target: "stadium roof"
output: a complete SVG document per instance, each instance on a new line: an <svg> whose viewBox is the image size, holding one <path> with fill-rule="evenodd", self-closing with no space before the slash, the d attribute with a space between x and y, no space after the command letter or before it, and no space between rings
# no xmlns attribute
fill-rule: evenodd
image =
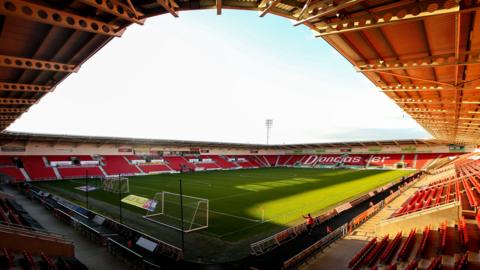
<svg viewBox="0 0 480 270"><path fill-rule="evenodd" d="M306 25L335 48L382 91L437 139L453 143L478 143L480 132L480 67L480 24L477 18L480 2L470 0L257 0L48 0L40 1L0 0L0 130L5 129L32 105L37 102L70 74L79 70L81 65L113 38L120 37L129 24L142 24L146 18L167 13L177 17L180 10L213 9L219 14L225 9L257 10L262 17L270 13L294 20L296 25ZM105 79L115 79L114 75L105 71Z"/></svg>
<svg viewBox="0 0 480 270"><path fill-rule="evenodd" d="M4 145L8 143L16 143L25 144L35 142L49 143L53 145L60 144L67 144L78 145L84 143L90 143L100 145L112 144L120 146L130 145L135 146L168 147L214 148L249 149L253 150L258 149L291 150L298 149L332 148L367 147L398 146L410 146L415 145L421 146L444 145L441 141L433 139L401 140L362 141L352 142L335 142L319 143L297 144L270 145L262 144L233 143L175 140L147 139L137 138L111 137L66 135L50 134L42 134L11 132L5 131L0 133L0 145Z"/></svg>

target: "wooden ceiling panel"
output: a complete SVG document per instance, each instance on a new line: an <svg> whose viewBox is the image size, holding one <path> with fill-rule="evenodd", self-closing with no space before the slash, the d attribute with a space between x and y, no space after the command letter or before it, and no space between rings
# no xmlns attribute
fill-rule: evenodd
<svg viewBox="0 0 480 270"><path fill-rule="evenodd" d="M437 16L435 17L429 17L424 20L426 36L428 40L430 46L430 50L433 55L438 55L450 53L454 53L455 43L455 16Z"/></svg>
<svg viewBox="0 0 480 270"><path fill-rule="evenodd" d="M388 25L382 28L388 41L392 46L396 53L401 56L414 57L428 55L428 49L424 43L422 35L423 32L421 28L421 21L411 21L413 22L397 23L399 24ZM421 46L425 45L425 47Z"/></svg>
<svg viewBox="0 0 480 270"><path fill-rule="evenodd" d="M2 33L0 37L0 54L21 57L29 57L36 49L37 44L44 36L48 30L48 25L34 23L13 17L6 17Z"/></svg>

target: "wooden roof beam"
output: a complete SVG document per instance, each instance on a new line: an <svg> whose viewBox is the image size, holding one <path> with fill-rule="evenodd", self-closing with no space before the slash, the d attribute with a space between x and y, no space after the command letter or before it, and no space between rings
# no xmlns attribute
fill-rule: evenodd
<svg viewBox="0 0 480 270"><path fill-rule="evenodd" d="M421 101L394 101L395 103L400 104L417 104L434 105L449 104L454 105L458 103L454 101L449 102L445 101L427 101L429 102ZM480 104L480 101L461 101L460 104Z"/></svg>
<svg viewBox="0 0 480 270"><path fill-rule="evenodd" d="M390 72L380 71L371 71L371 72L383 74L397 77L402 78L404 78L419 81L433 84L450 86L451 87L455 87L454 85L450 83L442 82L431 80L421 78L405 75L398 74ZM362 72L366 72L368 71L363 71L359 70Z"/></svg>
<svg viewBox="0 0 480 270"><path fill-rule="evenodd" d="M35 99L25 99L7 98L0 98L0 105L32 105L36 103L38 101Z"/></svg>
<svg viewBox="0 0 480 270"><path fill-rule="evenodd" d="M117 1L107 1L85 0L78 0L81 2L96 8L106 13L108 13L117 17L128 21L136 24L143 25L146 19L138 19L143 16L143 14L136 11L136 10L129 0L129 5L123 4Z"/></svg>
<svg viewBox="0 0 480 270"><path fill-rule="evenodd" d="M75 65L56 62L39 60L35 59L19 57L12 56L0 55L0 66L12 68L27 69L48 71L59 72L66 72L70 73L78 71L80 67Z"/></svg>
<svg viewBox="0 0 480 270"><path fill-rule="evenodd" d="M456 61L454 55L451 55L451 57L439 58L435 59L432 57L421 59L416 59L401 61L392 61L380 63L376 65L374 64L368 64L356 67L357 71L365 72L372 71L382 71L397 70L414 69L425 68L446 67L453 66L457 67L460 66L464 66L475 65L480 64L480 55L476 55L472 60L460 62Z"/></svg>
<svg viewBox="0 0 480 270"><path fill-rule="evenodd" d="M177 13L177 11L179 8L178 4L176 4L174 0L157 0L155 1L159 4L174 17L179 17Z"/></svg>
<svg viewBox="0 0 480 270"><path fill-rule="evenodd" d="M309 22L313 20L319 19L326 16L336 13L343 9L359 4L365 1L366 0L345 0L343 1L337 5L330 5L332 6L327 5L326 8L320 9L319 11L320 13L314 15L298 22L293 25L296 26ZM301 15L303 15L304 11L303 12L302 10Z"/></svg>
<svg viewBox="0 0 480 270"><path fill-rule="evenodd" d="M12 16L47 24L83 31L91 32L97 34L120 37L125 29L119 27L119 26L84 17L74 14L33 3L17 0L0 0L0 14L7 16Z"/></svg>
<svg viewBox="0 0 480 270"><path fill-rule="evenodd" d="M460 11L460 5L454 1L446 0L428 0L420 2L413 1L406 5L400 6L390 9L380 11L373 14L369 14L355 17L338 21L339 22L320 22L317 26L320 31L317 37L347 32L351 31L355 31L373 28L399 23L423 19L426 17L450 14Z"/></svg>
<svg viewBox="0 0 480 270"><path fill-rule="evenodd" d="M25 112L27 110L24 108L12 108L4 107L0 107L0 113L5 114L17 114Z"/></svg>
<svg viewBox="0 0 480 270"><path fill-rule="evenodd" d="M216 7L217 15L221 15L222 14L222 10L223 2L222 0L216 0Z"/></svg>
<svg viewBox="0 0 480 270"><path fill-rule="evenodd" d="M410 112L417 112L434 113L450 113L451 111L443 109L424 109L410 108L412 109L406 108L408 109L404 109L407 113Z"/></svg>
<svg viewBox="0 0 480 270"><path fill-rule="evenodd" d="M263 8L263 9L260 14L259 17L264 17L267 13L271 12L269 11L274 8L281 0L269 0L262 2L262 4L258 6L260 7L258 8Z"/></svg>
<svg viewBox="0 0 480 270"><path fill-rule="evenodd" d="M12 115L0 115L0 120L14 120L19 116Z"/></svg>
<svg viewBox="0 0 480 270"><path fill-rule="evenodd" d="M8 83L0 82L0 91L24 92L49 92L53 90L53 87L44 85L21 84L19 83Z"/></svg>
<svg viewBox="0 0 480 270"><path fill-rule="evenodd" d="M442 116L432 115L419 113L417 114L409 114L415 119L456 119L452 116ZM459 119L465 120L476 121L480 121L480 118L473 118L473 116L471 117L459 117ZM463 114L466 115L470 115L468 114Z"/></svg>
<svg viewBox="0 0 480 270"><path fill-rule="evenodd" d="M385 90L380 90L380 92L386 92L384 93L393 92L417 92L421 93L428 92L439 92L458 91L470 91L468 92L474 91L478 92L480 89L472 88L428 88L424 89L420 88L421 89L405 89Z"/></svg>
<svg viewBox="0 0 480 270"><path fill-rule="evenodd" d="M312 0L307 0L304 5L303 7L297 16L297 19L301 19L309 7L310 7Z"/></svg>

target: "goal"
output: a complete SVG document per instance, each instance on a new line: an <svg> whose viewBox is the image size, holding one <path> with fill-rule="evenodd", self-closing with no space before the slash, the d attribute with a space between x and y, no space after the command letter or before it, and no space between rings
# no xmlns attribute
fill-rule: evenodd
<svg viewBox="0 0 480 270"><path fill-rule="evenodd" d="M156 204L154 208L148 211L144 218L150 221L184 232L190 232L208 228L209 210L209 201L208 199L179 194L165 191L156 193L153 199ZM183 224L182 221L182 211L183 213ZM183 212L181 206L183 202Z"/></svg>
<svg viewBox="0 0 480 270"><path fill-rule="evenodd" d="M115 193L129 193L129 183L128 178L124 177L108 177L110 178L106 178L102 179L102 189L105 191Z"/></svg>

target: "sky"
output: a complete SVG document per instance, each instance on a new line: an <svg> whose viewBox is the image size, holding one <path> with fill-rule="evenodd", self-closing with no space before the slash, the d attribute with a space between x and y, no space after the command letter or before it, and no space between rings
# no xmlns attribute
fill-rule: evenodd
<svg viewBox="0 0 480 270"><path fill-rule="evenodd" d="M148 19L143 26L131 25L121 38L115 38L82 66L79 72L70 76L7 129L11 131L79 135L86 135L250 143L266 143L265 119L274 119L269 143L280 144L344 141L426 138L431 136L379 90L335 50L305 27L293 27L291 21L270 14L260 19L257 12L224 10L222 16L217 16L215 10L181 12L179 18L166 15Z"/></svg>

